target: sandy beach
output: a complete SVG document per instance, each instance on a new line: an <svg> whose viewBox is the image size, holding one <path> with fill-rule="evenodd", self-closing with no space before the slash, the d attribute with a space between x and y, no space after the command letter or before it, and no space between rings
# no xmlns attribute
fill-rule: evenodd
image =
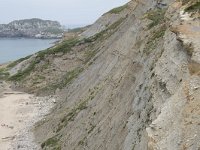
<svg viewBox="0 0 200 150"><path fill-rule="evenodd" d="M0 81L0 136L0 150L16 150L14 149L23 150L35 150L39 149L39 146L35 143L34 142L34 138L33 134L31 130L35 123L40 120L48 113L55 103L55 98L51 97L36 97L32 95L25 93L14 91L10 88L9 89L9 85L4 82Z"/></svg>

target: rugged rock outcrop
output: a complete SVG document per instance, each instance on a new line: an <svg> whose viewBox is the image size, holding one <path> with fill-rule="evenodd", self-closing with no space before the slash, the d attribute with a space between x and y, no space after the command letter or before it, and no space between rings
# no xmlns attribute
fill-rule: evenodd
<svg viewBox="0 0 200 150"><path fill-rule="evenodd" d="M27 60L22 60L9 68L16 68L25 64L26 69L12 75L9 79L16 82L15 86L40 94L43 92L50 93L54 92L61 98L57 105L47 117L36 125L35 130L36 141L41 145L41 149L59 149L80 150L84 149L91 150L97 149L104 150L183 150L200 150L200 120L199 116L200 98L199 33L200 29L198 8L200 3L194 0L190 1L186 0L182 1L168 0L159 1L149 0L132 0L127 5L113 10L107 13L93 25L80 35L81 39L64 41L54 47L42 52L38 53Z"/></svg>
<svg viewBox="0 0 200 150"><path fill-rule="evenodd" d="M36 38L62 38L62 35L64 31L62 27L59 22L55 21L46 20L36 19L38 18L34 18L32 19L18 20L10 22L9 24L0 24L0 37L17 37Z"/></svg>

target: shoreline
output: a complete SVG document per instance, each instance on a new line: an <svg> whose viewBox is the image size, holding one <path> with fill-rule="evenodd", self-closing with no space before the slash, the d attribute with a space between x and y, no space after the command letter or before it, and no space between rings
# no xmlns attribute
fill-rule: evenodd
<svg viewBox="0 0 200 150"><path fill-rule="evenodd" d="M25 93L12 90L7 83L1 81L0 86L0 103L1 107L0 112L1 117L0 120L0 144L1 150L12 150L16 149L21 150L35 150L39 149L39 147L34 141L34 136L32 130L35 124L36 123L44 118L45 115L48 114L55 104L55 100L56 98L51 96L47 97L36 97L33 95Z"/></svg>
<svg viewBox="0 0 200 150"><path fill-rule="evenodd" d="M0 50L2 51L0 62L1 65L15 61L21 58L24 58L31 55L35 55L34 54L39 52L40 51L45 50L52 47L62 39L44 39L18 38L0 38L1 46L2 46Z"/></svg>
<svg viewBox="0 0 200 150"><path fill-rule="evenodd" d="M49 38L51 37L47 38L48 37L44 38L30 37L0 37L0 41L2 39L9 39L13 40L18 39L32 39L45 40L60 40L64 37L54 38Z"/></svg>

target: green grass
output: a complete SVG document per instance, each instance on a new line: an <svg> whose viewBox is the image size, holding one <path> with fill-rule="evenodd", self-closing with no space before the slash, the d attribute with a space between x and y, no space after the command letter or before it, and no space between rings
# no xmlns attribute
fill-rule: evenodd
<svg viewBox="0 0 200 150"><path fill-rule="evenodd" d="M192 0L181 0L182 4L184 5L190 2Z"/></svg>
<svg viewBox="0 0 200 150"><path fill-rule="evenodd" d="M66 40L53 47L47 49L42 51L38 52L36 57L25 70L21 71L20 71L15 75L10 77L9 80L14 81L20 81L30 74L35 68L38 63L45 59L45 56L54 55L57 53L63 53L63 54L71 51L74 46L83 42L75 38L73 39ZM106 38L114 32L117 28L123 21L126 18L121 18L110 26L105 30L97 34L92 37L85 39L83 39L84 43L89 43L97 40L101 40ZM67 74L63 83L55 84L50 87L51 88L64 87L72 78L76 77L77 72L75 71L74 71ZM96 51L89 51L85 53L86 57L86 61L84 62L88 62L96 53ZM7 67L10 68L11 68L15 66L19 63L31 57L32 56L28 56L28 57L23 58L16 61L12 63ZM47 63L44 67L44 69L48 67L48 65ZM113 32L108 32L108 31L112 31Z"/></svg>
<svg viewBox="0 0 200 150"><path fill-rule="evenodd" d="M52 148L51 149L53 148L55 150L61 150L61 146L60 146L58 137L57 136L53 136L55 137L50 138L41 144L41 148L44 149Z"/></svg>
<svg viewBox="0 0 200 150"><path fill-rule="evenodd" d="M118 14L122 11L127 8L128 5L127 4L122 6L121 6L113 9L108 12L108 13L117 14Z"/></svg>
<svg viewBox="0 0 200 150"><path fill-rule="evenodd" d="M33 84L37 84L42 82L46 79L45 76L40 75L36 75L34 79Z"/></svg>
<svg viewBox="0 0 200 150"><path fill-rule="evenodd" d="M200 2L196 2L196 3L190 6L185 9L186 12L191 12L200 11Z"/></svg>
<svg viewBox="0 0 200 150"><path fill-rule="evenodd" d="M158 41L158 40L164 36L166 29L166 25L162 25L162 26L151 34L146 44L144 50L144 54L145 52L147 56L148 55L157 47Z"/></svg>
<svg viewBox="0 0 200 150"><path fill-rule="evenodd" d="M78 76L83 70L83 68L79 68L79 67L73 70L68 72L64 75L62 80L55 83L49 85L43 89L40 90L45 91L54 91L59 88L60 89L64 88L66 86L71 83L72 80L78 77Z"/></svg>
<svg viewBox="0 0 200 150"><path fill-rule="evenodd" d="M91 128L89 129L88 134L90 134L96 127L96 125L92 125L91 123Z"/></svg>
<svg viewBox="0 0 200 150"><path fill-rule="evenodd" d="M37 58L41 59L40 60L44 59L45 55L53 55L60 52L65 53L66 53L72 50L72 47L79 43L80 41L77 39L71 39L64 41L55 46L51 48L49 48L45 50L41 51L37 53Z"/></svg>
<svg viewBox="0 0 200 150"><path fill-rule="evenodd" d="M106 39L114 33L122 23L125 19L126 18L121 18L109 26L104 30L98 33L91 37L83 39L84 43L91 43L97 41L101 41ZM85 53L85 63L89 62L96 54L99 51L97 50L87 50ZM92 45L89 46L92 47ZM89 63L92 64L92 62ZM90 49L92 49L91 47Z"/></svg>
<svg viewBox="0 0 200 150"><path fill-rule="evenodd" d="M99 40L100 40L100 41L107 38L115 32L118 28L121 23L122 25L122 23L125 19L126 18L121 18L115 22L107 28L104 30L100 32L89 38L85 39L84 38L85 42L93 42Z"/></svg>
<svg viewBox="0 0 200 150"><path fill-rule="evenodd" d="M1 70L0 68L0 80L4 80L8 78L9 77L9 73L8 73L6 68L2 68Z"/></svg>
<svg viewBox="0 0 200 150"><path fill-rule="evenodd" d="M46 55L53 55L60 52L65 53L66 53L72 50L72 47L76 45L79 41L80 40L74 39L69 39L71 40L64 41L56 46L55 46L51 48L46 49L46 50L38 52L36 57L25 70L21 71L20 71L15 75L10 77L9 80L14 81L19 81L23 79L27 76L31 74L30 73L35 69L36 64L40 63L43 59L44 60ZM29 57L23 58L9 65L11 66L8 67L12 67L14 66L20 62L24 60L29 58L31 56L27 56ZM48 67L48 63L47 65L46 63L47 66L43 66L45 67L44 69ZM66 83L66 82L67 81L63 82Z"/></svg>
<svg viewBox="0 0 200 150"><path fill-rule="evenodd" d="M67 115L62 118L60 124L59 122L58 129L55 131L58 132L64 127L67 126L70 121L74 121L75 117L79 114L79 112L87 108L87 101L84 101L82 102L70 111Z"/></svg>
<svg viewBox="0 0 200 150"><path fill-rule="evenodd" d="M9 80L14 81L19 81L23 79L28 75L32 72L30 71L33 71L37 63L40 63L35 60L25 69L26 70L20 71L16 74L10 77Z"/></svg>
<svg viewBox="0 0 200 150"><path fill-rule="evenodd" d="M146 18L150 19L151 21L152 19L152 24L151 22L148 26L149 29L153 28L153 27L158 25L159 24L163 23L165 20L164 16L166 12L166 9L155 9L150 11L146 14Z"/></svg>
<svg viewBox="0 0 200 150"><path fill-rule="evenodd" d="M83 145L85 144L84 139L80 141L79 140L78 145L84 146Z"/></svg>
<svg viewBox="0 0 200 150"><path fill-rule="evenodd" d="M96 54L98 52L94 50L87 50L85 53L85 63L89 62Z"/></svg>
<svg viewBox="0 0 200 150"><path fill-rule="evenodd" d="M63 79L61 87L63 87L70 83L73 79L77 77L83 70L82 68L77 68L71 71L66 74L64 80Z"/></svg>
<svg viewBox="0 0 200 150"><path fill-rule="evenodd" d="M86 98L81 100L81 102L72 108L70 112L69 112L62 118L60 123L59 124L57 129L56 132L58 132L68 125L68 124L70 121L74 121L74 120L76 117L82 110L87 109L87 105L89 101L92 101L99 90L98 86L97 88L96 86L93 90L89 90L89 94ZM90 130L87 132L89 132L88 135L91 131L92 133L92 130L97 126L92 126Z"/></svg>
<svg viewBox="0 0 200 150"><path fill-rule="evenodd" d="M115 22L110 26L108 27L107 31L116 29L125 19L126 18L121 18Z"/></svg>
<svg viewBox="0 0 200 150"><path fill-rule="evenodd" d="M77 28L69 29L68 32L72 33L83 32L84 31L84 27L79 27Z"/></svg>
<svg viewBox="0 0 200 150"><path fill-rule="evenodd" d="M11 63L6 67L8 68L13 68L14 67L21 62L30 58L32 56L30 55L24 58L22 58Z"/></svg>

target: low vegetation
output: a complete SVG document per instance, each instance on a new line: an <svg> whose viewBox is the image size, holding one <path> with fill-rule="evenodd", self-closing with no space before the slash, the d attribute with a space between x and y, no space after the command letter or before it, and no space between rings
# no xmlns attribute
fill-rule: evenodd
<svg viewBox="0 0 200 150"><path fill-rule="evenodd" d="M77 68L71 71L66 73L66 75L65 75L63 80L61 84L60 83L59 88L61 88L67 85L68 84L75 78L83 71L83 68Z"/></svg>
<svg viewBox="0 0 200 150"><path fill-rule="evenodd" d="M154 31L153 32L150 36L148 40L144 49L144 52L147 54L145 55L149 55L152 51L153 50L156 48L158 43L159 39L163 37L165 33L166 29L166 25L163 25Z"/></svg>
<svg viewBox="0 0 200 150"><path fill-rule="evenodd" d="M152 10L147 13L146 14L145 18L147 18L153 21L152 22L152 24L151 22L148 26L149 29L153 28L153 27L158 25L159 24L163 23L165 21L165 17L164 16L166 12L166 9L156 9Z"/></svg>
<svg viewBox="0 0 200 150"><path fill-rule="evenodd" d="M23 79L28 75L32 72L30 71L34 71L32 70L36 67L34 66L38 63L35 59L25 70L21 71L20 71L16 74L10 77L9 80L14 81L19 81Z"/></svg>
<svg viewBox="0 0 200 150"><path fill-rule="evenodd" d="M192 0L181 0L182 4L184 5L191 1Z"/></svg>
<svg viewBox="0 0 200 150"><path fill-rule="evenodd" d="M194 4L190 6L185 9L186 12L196 12L196 11L200 12L200 2L198 2L194 3Z"/></svg>
<svg viewBox="0 0 200 150"><path fill-rule="evenodd" d="M58 136L53 136L55 137L50 138L41 144L41 148L44 149L49 149L50 148L54 150L61 150L61 147L59 143L59 139Z"/></svg>
<svg viewBox="0 0 200 150"><path fill-rule="evenodd" d="M96 125L90 124L91 126L92 127L88 130L88 134L92 133L92 132L96 127Z"/></svg>
<svg viewBox="0 0 200 150"><path fill-rule="evenodd" d="M13 68L14 67L21 62L30 58L31 56L30 54L29 56L22 58L11 63L6 67L9 68Z"/></svg>
<svg viewBox="0 0 200 150"><path fill-rule="evenodd" d="M117 14L118 14L122 11L128 7L127 3L126 5L121 6L113 9L108 12L108 13Z"/></svg>
<svg viewBox="0 0 200 150"><path fill-rule="evenodd" d="M85 63L89 62L96 54L98 52L94 50L89 50L85 52Z"/></svg>
<svg viewBox="0 0 200 150"><path fill-rule="evenodd" d="M190 74L192 75L196 74L194 75L200 75L200 64L195 62L190 62L189 67Z"/></svg>
<svg viewBox="0 0 200 150"><path fill-rule="evenodd" d="M118 29L119 25L123 22L125 18L121 18L115 22L107 28L104 30L100 32L89 38L85 39L84 38L85 42L93 42L97 40L101 40L100 41L107 38L111 35Z"/></svg>
<svg viewBox="0 0 200 150"><path fill-rule="evenodd" d="M48 69L51 64L52 63L48 60L49 58L50 57L48 56L53 57L57 54L62 55L67 53L75 49L75 46L78 46L86 43L87 49L85 52L84 61L83 63L86 64L89 62L89 65L93 63L89 61L92 59L95 56L98 51L92 46L97 42L101 42L101 41L106 39L107 38L119 29L120 24L124 21L125 18L120 19L109 26L103 31L97 34L92 37L80 40L81 39L75 38L65 40L61 42L54 46L42 51L38 52L35 57L31 60L28 66L23 70L18 71L18 73L8 78L11 81L23 82L22 81L26 82L27 76L28 76L33 72L37 72ZM68 72L60 78L60 80L55 83L52 83L53 81L47 85L43 85L41 84L41 91L44 91L52 93L56 91L56 89L61 89L66 86L83 71L83 67L79 67L69 72ZM45 80L45 78L39 78L37 77L30 82L32 82L32 86L34 87L41 83ZM29 55L28 57L20 59L16 61L9 65L9 68L13 68L15 66L19 63L31 57Z"/></svg>
<svg viewBox="0 0 200 150"><path fill-rule="evenodd" d="M9 74L5 68L1 68L0 71L0 80L4 80L8 78L9 76Z"/></svg>
<svg viewBox="0 0 200 150"><path fill-rule="evenodd" d="M37 54L37 58L44 59L45 55L52 55L60 52L62 53L66 53L72 50L72 47L79 43L80 41L77 39L76 38L72 39L66 40L53 47L47 49L43 51L38 52Z"/></svg>
<svg viewBox="0 0 200 150"><path fill-rule="evenodd" d="M79 101L82 101L78 104L69 112L61 119L61 121L58 126L57 132L58 132L63 128L67 126L70 121L74 121L74 120L76 117L82 110L87 109L87 105L89 101L93 100L95 96L98 92L101 89L98 87L94 87L94 89L90 90L89 91L89 95L85 98ZM91 128L88 132L88 134L90 134L96 126L91 125L93 126Z"/></svg>
<svg viewBox="0 0 200 150"><path fill-rule="evenodd" d="M73 79L77 78L77 77L83 70L83 68L79 68L79 67L73 70L68 72L63 76L61 81L57 81L56 83L53 83L49 85L42 89L40 90L43 91L53 91L53 92L57 89L61 89L69 84L70 84Z"/></svg>
<svg viewBox="0 0 200 150"><path fill-rule="evenodd" d="M192 56L193 52L194 52L194 48L191 43L186 43L188 44L183 44L183 46L187 52L188 55L191 56Z"/></svg>
<svg viewBox="0 0 200 150"><path fill-rule="evenodd" d="M79 114L79 112L87 108L87 102L86 100L80 103L70 111L67 115L62 118L60 124L59 122L58 128L56 132L59 132L63 127L67 126L70 121L74 121L75 117Z"/></svg>
<svg viewBox="0 0 200 150"><path fill-rule="evenodd" d="M19 81L23 79L31 73L35 68L35 66L43 60L44 60L46 55L55 55L55 54L60 52L65 53L66 53L72 50L72 47L76 45L79 41L80 40L75 39L72 39L64 41L56 46L49 48L43 51L38 52L36 57L29 65L25 70L21 71L20 71L15 75L10 77L9 79L13 81ZM31 56L28 56L28 57L20 59L14 62L7 67L11 68L15 66L15 65L24 60L29 58Z"/></svg>
<svg viewBox="0 0 200 150"><path fill-rule="evenodd" d="M83 32L85 29L86 28L88 27L76 27L78 28L68 29L68 32L72 33L76 32L75 33L79 32Z"/></svg>

